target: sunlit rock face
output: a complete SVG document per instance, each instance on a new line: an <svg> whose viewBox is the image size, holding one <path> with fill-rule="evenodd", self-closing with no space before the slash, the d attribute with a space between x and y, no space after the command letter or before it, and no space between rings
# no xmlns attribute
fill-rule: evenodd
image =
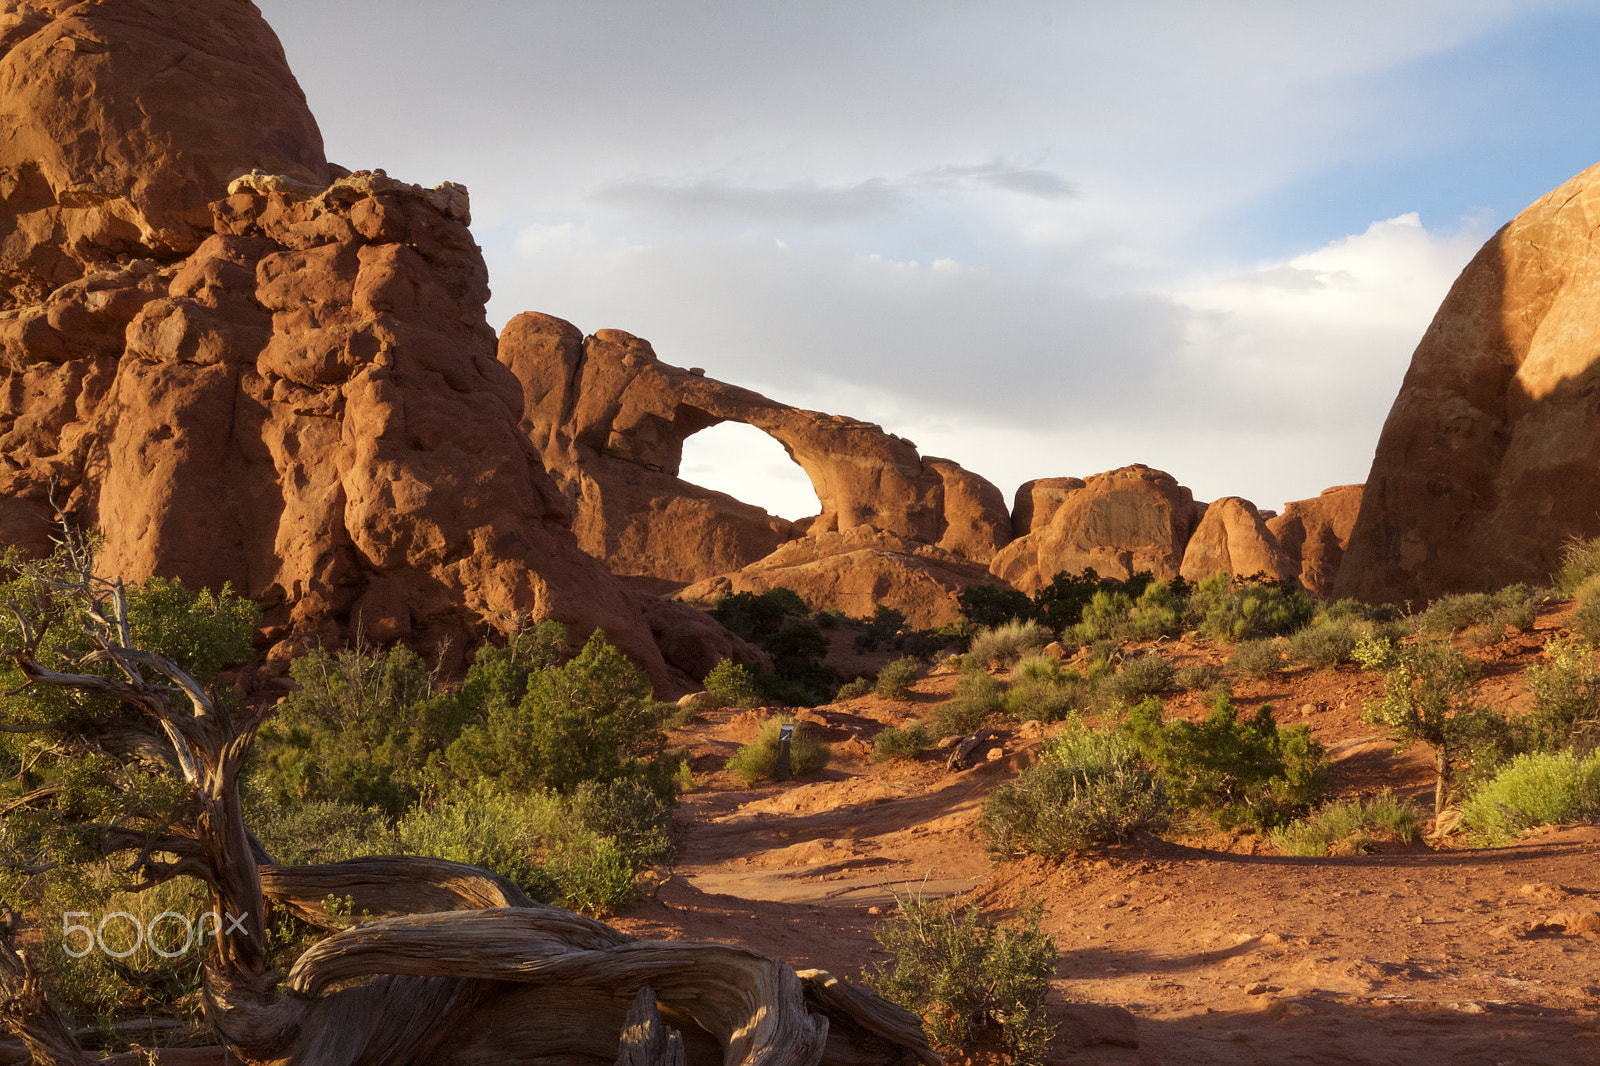
<svg viewBox="0 0 1600 1066"><path fill-rule="evenodd" d="M524 426L573 505L580 543L618 572L682 584L743 568L799 536L858 530L882 531L983 563L1010 538L1010 519L998 488L952 461L920 456L913 444L870 423L801 409L660 361L645 340L619 330L602 330L588 338L569 323L545 314L523 314L507 323L498 355L524 385ZM796 524L678 478L684 440L700 430L727 421L751 425L774 437L810 478L821 504L821 513Z"/></svg>
<svg viewBox="0 0 1600 1066"><path fill-rule="evenodd" d="M432 190L332 167L275 37L250 3L105 2L0 4L0 106L9 134L0 151L0 541L47 551L53 497L80 523L103 531L102 571L137 581L157 573L216 588L226 581L261 601L274 660L315 642L336 643L354 634L461 652L491 628L528 616L604 630L667 690L687 688L687 668L662 658L658 636L694 666L739 650L724 633L629 589L577 545L570 510L521 427L523 388L495 357L497 338L486 322L487 271L470 232L465 189L448 184Z"/></svg>
<svg viewBox="0 0 1600 1066"><path fill-rule="evenodd" d="M1600 171L1589 169L1533 204L1486 243L1454 284L1417 348L1379 440L1358 518L1334 588L1337 595L1380 601L1423 601L1441 594L1547 580L1566 540L1600 534L1600 314Z"/></svg>

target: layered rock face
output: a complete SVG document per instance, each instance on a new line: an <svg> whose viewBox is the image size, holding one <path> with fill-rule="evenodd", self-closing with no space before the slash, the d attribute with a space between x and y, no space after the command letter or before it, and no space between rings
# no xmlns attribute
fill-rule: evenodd
<svg viewBox="0 0 1600 1066"><path fill-rule="evenodd" d="M740 569L798 536L872 529L986 562L1010 537L1010 519L998 488L949 460L920 456L911 442L855 419L799 409L660 361L646 341L618 330L602 330L587 338L571 324L544 314L523 314L507 323L498 355L524 385L524 425L577 512L574 527L584 547L618 573L647 576L681 584ZM823 508L818 516L796 525L677 478L684 442L691 434L727 420L751 425L773 436L810 477Z"/></svg>
<svg viewBox="0 0 1600 1066"><path fill-rule="evenodd" d="M1333 594L1334 585L1361 506L1363 485L1345 485L1326 489L1315 499L1288 502L1282 514L1267 520L1266 526L1292 564L1297 568L1300 582L1307 590L1326 598Z"/></svg>
<svg viewBox="0 0 1600 1066"><path fill-rule="evenodd" d="M1600 422L1593 397L1600 388L1600 225L1600 166L1583 172L1530 207L1489 240L1458 278L1417 348L1378 444L1361 509L1335 588L1336 594L1378 601L1422 601L1446 593L1495 588L1514 581L1547 582L1567 538L1600 534Z"/></svg>
<svg viewBox="0 0 1600 1066"><path fill-rule="evenodd" d="M311 641L339 642L361 627L369 638L464 650L485 627L531 615L604 630L669 690L688 680L661 657L658 632L695 665L706 657L708 637L674 607L648 605L580 549L568 525L571 510L518 425L524 402L519 382L495 359L496 338L484 318L487 272L469 231L465 191L454 185L428 191L363 172L330 183L317 132L271 33L250 4L111 0L97 4L10 4L0 18L5 109L17 134L0 147L9 197L0 213L0 268L12 306L0 314L0 538L38 550L47 547L50 486L75 519L104 532L101 570L138 580L157 573L215 587L226 581L259 600L279 655Z"/></svg>

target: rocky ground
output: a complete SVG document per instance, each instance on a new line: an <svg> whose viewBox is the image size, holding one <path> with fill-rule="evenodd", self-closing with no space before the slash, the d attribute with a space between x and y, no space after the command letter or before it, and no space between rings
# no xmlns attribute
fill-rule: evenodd
<svg viewBox="0 0 1600 1066"><path fill-rule="evenodd" d="M1600 830L1586 826L1553 828L1496 851L1474 849L1457 835L1432 844L1384 845L1372 854L1313 859L1280 857L1263 837L1192 823L1169 839L1141 841L1054 864L1035 859L991 865L975 820L986 794L1029 764L1048 729L1016 727L996 760L953 774L932 753L913 763L872 764L869 741L878 730L925 714L955 686L953 673L919 681L911 703L865 697L809 713L833 746L834 760L818 780L746 787L719 766L754 733L763 712L719 711L690 722L673 739L690 747L698 783L678 811L679 860L618 925L653 938L719 939L748 945L795 963L854 977L885 960L872 930L893 915L895 898L919 891L974 899L998 919L1037 899L1060 950L1051 997L1063 1028L1053 1055L1065 1063L1577 1063L1600 1057L1600 978L1594 967L1600 919ZM1350 665L1236 685L1242 705L1272 701L1282 722L1304 721L1331 753L1337 793L1346 797L1392 787L1427 808L1431 800L1431 767L1420 750L1400 752L1359 713L1381 683ZM1564 610L1545 608L1535 631L1486 649L1481 698L1515 712L1528 702L1520 673L1564 619ZM1163 649L1181 664L1224 659L1227 650L1181 641ZM1171 709L1197 718L1204 710L1198 695L1173 699Z"/></svg>

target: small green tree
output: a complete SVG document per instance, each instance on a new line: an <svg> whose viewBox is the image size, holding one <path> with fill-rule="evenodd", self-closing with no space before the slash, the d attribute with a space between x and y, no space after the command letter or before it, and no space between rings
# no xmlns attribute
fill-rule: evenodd
<svg viewBox="0 0 1600 1066"><path fill-rule="evenodd" d="M663 764L664 740L648 680L630 660L597 630L574 659L566 664L532 673L520 703L491 705L484 722L467 727L446 752L451 770L460 778L492 777L516 791L546 787L565 795L586 781L608 781L638 773L657 781L666 790L671 769Z"/></svg>
<svg viewBox="0 0 1600 1066"><path fill-rule="evenodd" d="M1490 712L1472 699L1481 669L1448 643L1418 640L1415 644L1397 644L1386 638L1366 638L1357 643L1353 658L1365 668L1385 674L1385 691L1382 699L1370 702L1363 710L1363 720L1386 726L1398 743L1423 742L1433 750L1435 781L1434 811L1436 822L1442 815L1455 762L1474 739L1483 736Z"/></svg>

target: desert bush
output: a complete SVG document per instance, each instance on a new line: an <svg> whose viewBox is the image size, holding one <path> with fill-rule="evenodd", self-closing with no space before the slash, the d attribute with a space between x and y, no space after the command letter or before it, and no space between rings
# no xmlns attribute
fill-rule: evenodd
<svg viewBox="0 0 1600 1066"><path fill-rule="evenodd" d="M862 626L862 631L855 639L854 646L857 652L874 651L881 647L890 648L898 647L901 640L909 634L904 613L885 604L877 604L872 618L860 620L858 624Z"/></svg>
<svg viewBox="0 0 1600 1066"><path fill-rule="evenodd" d="M1124 840L1140 832L1158 830L1166 824L1167 800L1164 788L1140 762L1135 744L1117 731L1081 728L1063 734L1042 749L1040 762L1024 770L1012 784L996 788L985 802L980 820L991 854L1001 858L1030 853L1054 858L1107 842Z"/></svg>
<svg viewBox="0 0 1600 1066"><path fill-rule="evenodd" d="M1054 722L1086 710L1091 701L1091 687L1074 669L1062 673L1053 681L1027 679L1013 683L1003 696L1002 705L1007 716L1018 722L1037 720L1043 722Z"/></svg>
<svg viewBox="0 0 1600 1066"><path fill-rule="evenodd" d="M1325 787L1327 768L1325 751L1304 726L1277 727L1270 704L1261 706L1251 718L1240 722L1237 705L1223 694L1214 701L1209 717L1199 725L1179 718L1164 722L1161 702L1150 698L1133 709L1122 727L1139 752L1161 774L1174 805L1212 813L1223 827L1246 822L1263 827L1279 825L1309 808Z"/></svg>
<svg viewBox="0 0 1600 1066"><path fill-rule="evenodd" d="M997 1029L1014 1062L1039 1063L1054 1033L1045 1013L1044 1001L1055 966L1056 946L1052 938L1039 931L1040 909L1032 906L1014 923L997 927L983 920L976 903L963 908L918 897L900 902L900 918L879 923L874 935L893 958L882 967L866 975L867 985L883 996L921 1018L935 1049L951 1055L974 1045L985 1028Z"/></svg>
<svg viewBox="0 0 1600 1066"><path fill-rule="evenodd" d="M761 781L773 779L777 766L780 726L793 723L790 718L780 717L769 720L762 726L755 740L741 747L726 766L748 785ZM790 741L790 775L796 778L816 775L826 766L831 757L831 749L816 737L802 724L796 724Z"/></svg>
<svg viewBox="0 0 1600 1066"><path fill-rule="evenodd" d="M981 629L993 629L1015 622L1036 620L1035 606L1027 595L1017 590L989 585L972 585L960 591L957 600L961 614L974 627Z"/></svg>
<svg viewBox="0 0 1600 1066"><path fill-rule="evenodd" d="M1349 660L1354 650L1357 638L1350 622L1342 619L1325 618L1297 631L1289 639L1289 657L1295 663L1317 669L1331 668Z"/></svg>
<svg viewBox="0 0 1600 1066"><path fill-rule="evenodd" d="M1053 635L1036 621L1007 623L990 629L978 631L973 637L968 653L979 663L988 668L1007 668L1029 653L1042 649L1054 639Z"/></svg>
<svg viewBox="0 0 1600 1066"><path fill-rule="evenodd" d="M1193 664L1176 669L1173 675L1172 688L1182 691L1208 690L1221 683L1224 677L1223 668L1212 664Z"/></svg>
<svg viewBox="0 0 1600 1066"><path fill-rule="evenodd" d="M1600 819L1600 751L1581 756L1566 751L1553 753L1527 753L1515 758L1462 805L1462 823L1480 843L1493 846L1505 843L1521 831L1534 826Z"/></svg>
<svg viewBox="0 0 1600 1066"><path fill-rule="evenodd" d="M1237 646L1226 662L1227 669L1239 675L1256 679L1265 679L1278 673L1283 668L1283 659L1274 641L1269 639L1246 640Z"/></svg>
<svg viewBox="0 0 1600 1066"><path fill-rule="evenodd" d="M975 732L990 716L999 712L1003 706L1004 686L994 678L980 671L968 671L958 681L954 697L934 708L929 724L937 736L964 736Z"/></svg>
<svg viewBox="0 0 1600 1066"><path fill-rule="evenodd" d="M1449 637L1465 631L1473 643L1481 646L1502 639L1508 627L1524 632L1532 628L1536 615L1534 605L1537 593L1526 584L1513 584L1492 594L1476 593L1449 595L1435 599L1417 620L1418 631L1425 635Z"/></svg>
<svg viewBox="0 0 1600 1066"><path fill-rule="evenodd" d="M935 738L921 721L914 721L902 726L885 728L874 739L872 761L883 762L892 759L914 759L931 746Z"/></svg>
<svg viewBox="0 0 1600 1066"><path fill-rule="evenodd" d="M904 656L885 665L879 672L874 689L875 694L881 698L902 701L910 697L913 684L921 677L923 665L920 660L909 656Z"/></svg>
<svg viewBox="0 0 1600 1066"><path fill-rule="evenodd" d="M1460 760L1469 756L1474 746L1494 742L1505 733L1505 722L1472 699L1481 668L1447 643L1418 640L1415 644L1397 644L1385 639L1364 639L1358 643L1353 656L1365 669L1379 671L1385 674L1385 691L1382 699L1370 702L1363 710L1363 720L1387 726L1398 743L1423 742L1433 749L1435 776L1435 818L1442 816L1448 785Z"/></svg>
<svg viewBox="0 0 1600 1066"><path fill-rule="evenodd" d="M284 802L270 792L247 796L245 804L246 820L275 861L284 865L330 863L363 856L391 854L398 850L398 841L390 817L381 809L337 801Z"/></svg>
<svg viewBox="0 0 1600 1066"><path fill-rule="evenodd" d="M1366 854L1374 843L1386 840L1412 842L1418 838L1420 815L1413 806L1386 790L1370 798L1325 805L1309 815L1272 831L1271 838L1274 846L1282 855L1312 857L1340 854Z"/></svg>
<svg viewBox="0 0 1600 1066"><path fill-rule="evenodd" d="M1240 641L1288 634L1307 625L1317 611L1315 601L1299 589L1267 580L1261 575L1231 577L1223 571L1195 585L1187 605L1187 617L1204 636L1217 640Z"/></svg>
<svg viewBox="0 0 1600 1066"><path fill-rule="evenodd" d="M716 701L719 706L746 708L758 706L760 698L754 675L747 666L725 657L720 659L706 675L702 682L705 689Z"/></svg>
<svg viewBox="0 0 1600 1066"><path fill-rule="evenodd" d="M762 646L771 656L773 671L756 676L756 684L763 698L769 702L797 706L812 706L827 702L837 684L837 673L822 660L829 650L829 641L818 627L808 622L798 622L785 627L762 641Z"/></svg>
<svg viewBox="0 0 1600 1066"><path fill-rule="evenodd" d="M1147 697L1159 695L1171 690L1175 671L1170 661L1156 652L1148 652L1129 659L1124 662L1120 671L1106 679L1102 684L1109 696L1127 703L1135 703Z"/></svg>
<svg viewBox="0 0 1600 1066"><path fill-rule="evenodd" d="M1600 665L1593 650L1575 639L1551 638L1544 647L1547 663L1531 663L1524 673L1533 699L1533 713L1521 722L1528 735L1526 742L1532 748L1549 751L1571 747L1586 753L1600 744Z"/></svg>
<svg viewBox="0 0 1600 1066"><path fill-rule="evenodd" d="M1555 587L1563 596L1574 597L1583 586L1600 573L1600 538L1586 539L1574 538L1563 547L1559 568L1554 576Z"/></svg>
<svg viewBox="0 0 1600 1066"><path fill-rule="evenodd" d="M261 787L273 791L283 802L327 800L381 808L394 816L422 794L430 757L455 740L474 709L455 695L437 690L433 673L416 654L401 646L384 651L359 642L333 653L318 648L291 661L289 670L297 688L280 704L277 716L261 729L252 778Z"/></svg>
<svg viewBox="0 0 1600 1066"><path fill-rule="evenodd" d="M729 593L720 598L709 613L722 625L745 640L760 643L779 632L787 618L793 616L810 617L809 607L794 591L778 585L762 593L741 592Z"/></svg>
<svg viewBox="0 0 1600 1066"><path fill-rule="evenodd" d="M467 726L445 752L450 773L459 781L493 781L520 793L546 788L566 795L588 780L604 782L635 775L649 781L663 796L670 794L680 759L668 752L648 680L629 659L597 630L577 656L564 665L531 673L523 696L517 703L491 702L482 720Z"/></svg>
<svg viewBox="0 0 1600 1066"><path fill-rule="evenodd" d="M1103 588L1095 592L1081 612L1081 619L1072 629L1073 638L1081 644L1102 640L1153 640L1177 632L1181 622L1183 605L1169 582L1154 581L1146 584L1135 594L1127 588Z"/></svg>
<svg viewBox="0 0 1600 1066"><path fill-rule="evenodd" d="M632 901L634 872L615 841L577 826L558 797L542 792L516 796L487 784L422 801L398 820L396 828L404 852L462 862L489 869L519 884L533 899L595 914L612 912Z"/></svg>
<svg viewBox="0 0 1600 1066"><path fill-rule="evenodd" d="M834 697L837 702L861 697L874 692L875 688L875 680L863 676L851 680L840 686Z"/></svg>
<svg viewBox="0 0 1600 1066"><path fill-rule="evenodd" d="M1600 582L1591 582L1580 589L1577 597L1579 606L1568 617L1568 627L1592 647L1600 647Z"/></svg>

